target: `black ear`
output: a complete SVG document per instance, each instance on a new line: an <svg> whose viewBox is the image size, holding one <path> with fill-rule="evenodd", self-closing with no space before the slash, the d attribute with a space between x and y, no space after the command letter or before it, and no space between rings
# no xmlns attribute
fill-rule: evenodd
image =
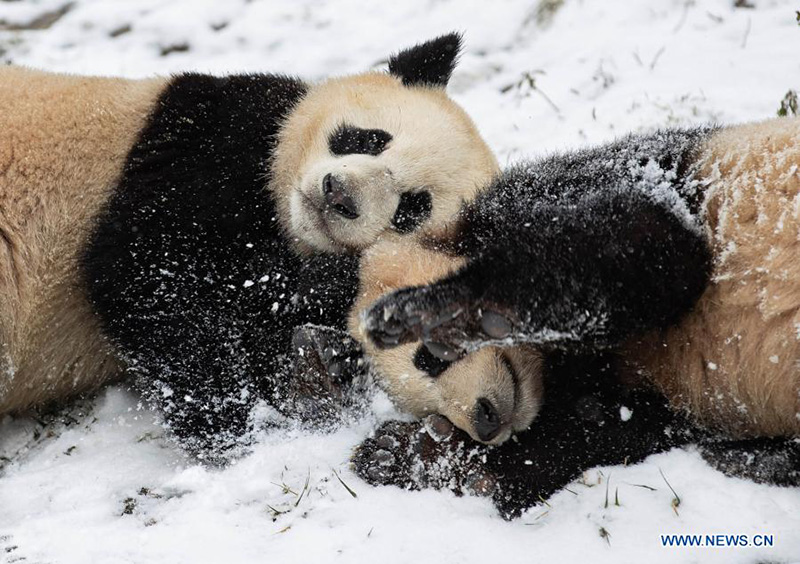
<svg viewBox="0 0 800 564"><path fill-rule="evenodd" d="M436 38L400 52L389 59L389 73L401 79L405 86L423 85L442 88L446 87L457 62L457 59L462 47L462 37L460 33L453 32Z"/></svg>

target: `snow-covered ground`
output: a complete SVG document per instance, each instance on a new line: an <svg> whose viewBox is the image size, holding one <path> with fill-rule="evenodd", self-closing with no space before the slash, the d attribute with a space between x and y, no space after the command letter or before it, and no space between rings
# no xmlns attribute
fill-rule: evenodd
<svg viewBox="0 0 800 564"><path fill-rule="evenodd" d="M375 414L329 436L289 430L266 435L254 453L223 471L196 466L165 442L153 416L132 393L117 385L70 409L60 422L5 418L0 424L0 562L72 564L102 563L401 562L800 562L800 492L729 479L710 469L695 452L680 450L651 457L640 465L592 470L579 482L512 523L500 520L487 500L431 491L413 492L367 486L350 472L347 461L352 448L382 420L394 414L384 397L375 401ZM624 132L674 124L714 121L728 123L773 117L788 89L800 89L800 29L796 21L797 2L776 0L573 0L540 2L529 0L421 0L389 2L298 0L151 0L77 1L61 16L67 0L15 1L0 1L0 59L59 71L135 76L191 70L216 72L281 71L312 79L378 66L394 50L454 29L466 32L466 52L451 84L451 93L472 114L502 162L605 140ZM659 536L670 533L773 535L773 547L715 548L664 548ZM681 499L676 509L662 472Z"/></svg>

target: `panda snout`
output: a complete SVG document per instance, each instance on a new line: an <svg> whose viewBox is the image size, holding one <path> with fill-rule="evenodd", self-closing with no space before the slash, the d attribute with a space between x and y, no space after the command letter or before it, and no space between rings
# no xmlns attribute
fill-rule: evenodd
<svg viewBox="0 0 800 564"><path fill-rule="evenodd" d="M328 208L344 218L352 220L359 217L358 208L354 199L347 193L345 184L333 175L329 173L322 179L322 190L325 202Z"/></svg>
<svg viewBox="0 0 800 564"><path fill-rule="evenodd" d="M497 437L502 427L501 417L498 411L492 402L486 398L479 398L474 409L473 419L475 431L481 441L488 442Z"/></svg>

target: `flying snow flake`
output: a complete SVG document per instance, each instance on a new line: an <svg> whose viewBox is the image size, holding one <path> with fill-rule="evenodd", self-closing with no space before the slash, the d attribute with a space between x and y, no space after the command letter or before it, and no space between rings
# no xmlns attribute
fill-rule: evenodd
<svg viewBox="0 0 800 564"><path fill-rule="evenodd" d="M621 406L620 409L620 419L623 421L629 421L632 416L632 410L625 406Z"/></svg>
<svg viewBox="0 0 800 564"><path fill-rule="evenodd" d="M246 280L245 282L244 280L243 286L244 288L248 288L254 285L256 283L251 280Z"/></svg>

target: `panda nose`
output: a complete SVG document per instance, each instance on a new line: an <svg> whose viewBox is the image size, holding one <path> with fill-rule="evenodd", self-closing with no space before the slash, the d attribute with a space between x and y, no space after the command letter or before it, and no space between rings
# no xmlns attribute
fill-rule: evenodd
<svg viewBox="0 0 800 564"><path fill-rule="evenodd" d="M479 398L474 413L475 429L480 440L487 442L495 438L498 434L501 428L501 421L498 413L491 401L485 398Z"/></svg>
<svg viewBox="0 0 800 564"><path fill-rule="evenodd" d="M322 187L326 204L338 214L348 219L355 219L359 217L358 209L354 200L347 194L343 183L331 174L328 174L323 178Z"/></svg>

